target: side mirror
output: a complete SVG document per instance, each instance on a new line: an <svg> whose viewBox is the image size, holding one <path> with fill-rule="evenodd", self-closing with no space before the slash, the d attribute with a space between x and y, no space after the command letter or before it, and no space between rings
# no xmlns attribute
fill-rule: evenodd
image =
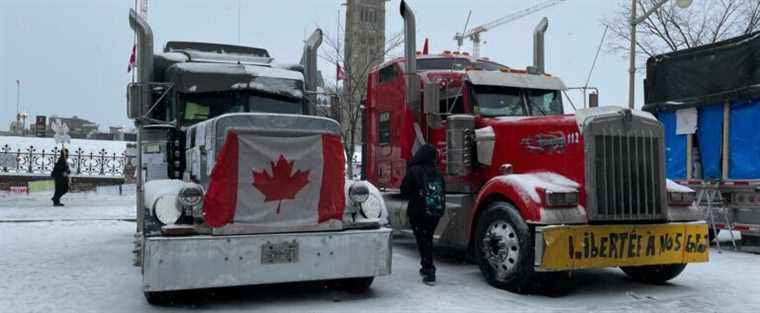
<svg viewBox="0 0 760 313"><path fill-rule="evenodd" d="M130 83L127 88L127 115L129 119L137 119L142 118L148 109L145 99L150 99L150 90L148 89L149 85L145 84L137 83Z"/></svg>
<svg viewBox="0 0 760 313"><path fill-rule="evenodd" d="M424 86L423 95L423 112L426 116L427 124L432 127L441 127L440 104L440 91L439 86L435 83L429 82Z"/></svg>
<svg viewBox="0 0 760 313"><path fill-rule="evenodd" d="M597 92L593 92L588 95L589 99L588 98L590 108L594 108L599 106L599 96Z"/></svg>
<svg viewBox="0 0 760 313"><path fill-rule="evenodd" d="M440 104L440 90L437 84L432 82L425 84L424 93L423 109L425 114L438 114L440 109L439 102Z"/></svg>

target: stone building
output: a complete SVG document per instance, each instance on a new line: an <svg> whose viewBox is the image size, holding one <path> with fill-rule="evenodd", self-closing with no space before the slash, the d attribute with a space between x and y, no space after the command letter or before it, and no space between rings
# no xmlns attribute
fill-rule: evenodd
<svg viewBox="0 0 760 313"><path fill-rule="evenodd" d="M67 125L69 129L69 134L71 138L82 139L88 138L90 134L98 132L98 124L85 119L80 118L75 115L71 117L59 117L54 115L48 118L48 126L46 132L46 137L53 137L54 133L52 125L56 120L59 120Z"/></svg>
<svg viewBox="0 0 760 313"><path fill-rule="evenodd" d="M385 7L387 0L347 0L344 58L345 62L345 78L343 88L344 96L342 100L343 112L341 119L344 123L344 127L348 126L346 122L350 111L358 109L362 100L366 94L366 81L367 75L372 66L383 63L385 55ZM360 143L361 126L358 120L354 134L354 143Z"/></svg>

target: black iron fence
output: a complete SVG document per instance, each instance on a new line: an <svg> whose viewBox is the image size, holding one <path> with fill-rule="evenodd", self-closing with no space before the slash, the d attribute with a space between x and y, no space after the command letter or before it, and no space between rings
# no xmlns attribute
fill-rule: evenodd
<svg viewBox="0 0 760 313"><path fill-rule="evenodd" d="M69 156L68 161L72 176L89 177L120 178L130 178L133 174L136 161L134 156L127 155L126 150L121 152L111 152L104 149L89 152L81 148L75 150L69 149ZM60 153L60 148L56 147L52 149L39 149L33 146L22 148L13 148L6 144L0 147L0 175L45 176L49 176Z"/></svg>

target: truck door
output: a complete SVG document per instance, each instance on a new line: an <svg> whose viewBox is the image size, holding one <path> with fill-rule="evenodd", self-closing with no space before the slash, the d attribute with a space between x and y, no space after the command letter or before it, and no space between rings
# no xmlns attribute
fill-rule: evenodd
<svg viewBox="0 0 760 313"><path fill-rule="evenodd" d="M365 143L369 154L365 168L369 180L382 188L395 188L399 186L405 170L405 161L402 157L403 133L405 118L404 92L405 88L403 74L397 62L386 66L377 71L376 75L370 76L370 83L368 104L370 108L368 119L367 139Z"/></svg>

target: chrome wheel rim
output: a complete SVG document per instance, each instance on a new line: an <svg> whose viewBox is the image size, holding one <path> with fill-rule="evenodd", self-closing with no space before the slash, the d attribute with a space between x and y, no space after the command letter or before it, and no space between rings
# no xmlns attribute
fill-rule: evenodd
<svg viewBox="0 0 760 313"><path fill-rule="evenodd" d="M503 280L514 272L517 266L520 254L519 240L516 232L512 225L503 220L496 220L490 224L486 230L481 243L481 252L493 270L498 280Z"/></svg>

